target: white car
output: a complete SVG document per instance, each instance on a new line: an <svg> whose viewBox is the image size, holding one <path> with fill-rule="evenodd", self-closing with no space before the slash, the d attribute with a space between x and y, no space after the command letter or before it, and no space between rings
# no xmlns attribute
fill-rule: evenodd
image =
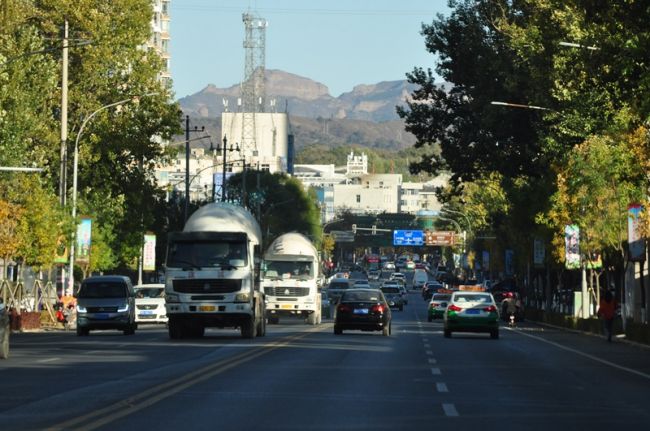
<svg viewBox="0 0 650 431"><path fill-rule="evenodd" d="M165 303L164 284L143 284L134 287L135 295L135 310L136 308L135 322L142 323L148 322L153 323L167 323L168 319L166 312Z"/></svg>

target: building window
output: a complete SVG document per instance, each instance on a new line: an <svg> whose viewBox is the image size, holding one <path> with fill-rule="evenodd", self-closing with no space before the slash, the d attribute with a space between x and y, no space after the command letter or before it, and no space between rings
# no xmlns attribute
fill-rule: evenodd
<svg viewBox="0 0 650 431"><path fill-rule="evenodd" d="M356 201L357 203L361 203L361 195L356 195Z"/></svg>

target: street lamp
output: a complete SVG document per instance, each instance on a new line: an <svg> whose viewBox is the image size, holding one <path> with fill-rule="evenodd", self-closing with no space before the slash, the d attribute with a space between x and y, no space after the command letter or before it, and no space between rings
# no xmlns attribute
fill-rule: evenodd
<svg viewBox="0 0 650 431"><path fill-rule="evenodd" d="M467 222L470 235L471 236L473 237L473 231L472 224L468 216L464 213L459 211L453 210L446 208L441 208L441 211L444 212L460 215L464 217Z"/></svg>
<svg viewBox="0 0 650 431"><path fill-rule="evenodd" d="M140 97L151 96L158 93L148 93L142 96L136 96L116 102L102 106L93 112L84 119L76 136L74 148L73 175L72 204L72 216L73 220L76 219L77 209L77 195L78 173L78 153L79 141L87 123L99 113L109 108L125 104L131 102L138 101ZM70 249L69 275L68 293L74 293L74 277L75 247L76 238L73 239Z"/></svg>

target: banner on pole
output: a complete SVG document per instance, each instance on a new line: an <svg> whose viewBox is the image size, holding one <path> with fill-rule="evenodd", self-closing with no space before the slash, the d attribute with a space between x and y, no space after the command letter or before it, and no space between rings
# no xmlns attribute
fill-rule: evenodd
<svg viewBox="0 0 650 431"><path fill-rule="evenodd" d="M156 246L156 235L150 234L144 234L143 259L143 271L155 271L155 260L156 256L155 252Z"/></svg>
<svg viewBox="0 0 650 431"><path fill-rule="evenodd" d="M568 269L579 269L581 264L580 257L579 234L579 227L576 225L565 225L565 267Z"/></svg>
<svg viewBox="0 0 650 431"><path fill-rule="evenodd" d="M89 218L82 218L77 228L77 249L75 259L76 262L81 263L89 263L90 258L91 240L91 236L92 220Z"/></svg>
<svg viewBox="0 0 650 431"><path fill-rule="evenodd" d="M514 251L510 249L506 249L505 252L505 273L508 277L514 275L514 262L513 264L514 256Z"/></svg>
<svg viewBox="0 0 650 431"><path fill-rule="evenodd" d="M640 229L640 214L643 210L643 206L639 204L630 204L628 207L628 238L629 260L631 261L640 262L645 260L645 240L641 234Z"/></svg>
<svg viewBox="0 0 650 431"><path fill-rule="evenodd" d="M490 255L489 251L485 250L483 250L482 253L482 263L483 269L487 271L488 270L490 269Z"/></svg>

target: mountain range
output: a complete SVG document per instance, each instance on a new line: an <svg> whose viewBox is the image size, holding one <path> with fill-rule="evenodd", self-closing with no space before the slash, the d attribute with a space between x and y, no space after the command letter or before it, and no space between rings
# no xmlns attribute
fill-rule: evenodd
<svg viewBox="0 0 650 431"><path fill-rule="evenodd" d="M344 93L337 97L331 96L327 87L323 84L304 77L278 70L265 70L265 84L268 104L275 99L275 110L286 111L292 116L315 118L363 120L379 122L399 119L395 111L395 105L403 105L408 96L416 87L405 80L380 82L376 84L355 86L352 91ZM240 93L240 84L225 88L219 88L211 83L197 93L179 99L179 103L185 114L195 117L219 117L224 110L224 99L230 111L235 110Z"/></svg>

